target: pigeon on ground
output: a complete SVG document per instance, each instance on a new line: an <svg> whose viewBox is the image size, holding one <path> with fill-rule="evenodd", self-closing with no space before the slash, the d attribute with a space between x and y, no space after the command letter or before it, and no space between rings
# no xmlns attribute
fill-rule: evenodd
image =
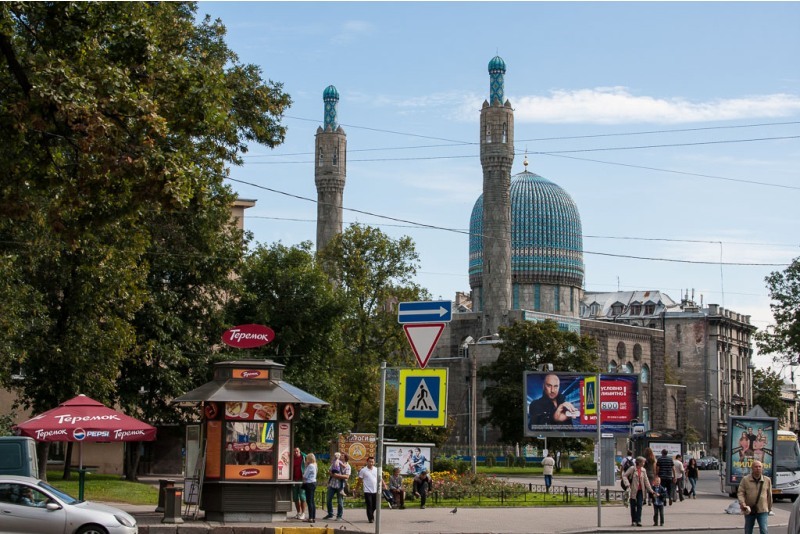
<svg viewBox="0 0 800 534"><path fill-rule="evenodd" d="M453 509L449 513L456 514L458 510L457 507Z"/></svg>

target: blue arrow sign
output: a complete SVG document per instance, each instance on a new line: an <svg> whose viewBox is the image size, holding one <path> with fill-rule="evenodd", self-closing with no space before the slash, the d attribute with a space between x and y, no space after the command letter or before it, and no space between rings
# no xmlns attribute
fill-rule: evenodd
<svg viewBox="0 0 800 534"><path fill-rule="evenodd" d="M398 323L433 323L450 322L452 315L452 301L421 301L419 302L400 302L398 308Z"/></svg>

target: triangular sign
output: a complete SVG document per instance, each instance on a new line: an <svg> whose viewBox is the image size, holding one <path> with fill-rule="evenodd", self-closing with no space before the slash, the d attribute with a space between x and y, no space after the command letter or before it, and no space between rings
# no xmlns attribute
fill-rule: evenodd
<svg viewBox="0 0 800 534"><path fill-rule="evenodd" d="M405 333L418 362L420 368L425 368L440 336L445 327L446 323L427 323L423 324L407 324L403 325Z"/></svg>

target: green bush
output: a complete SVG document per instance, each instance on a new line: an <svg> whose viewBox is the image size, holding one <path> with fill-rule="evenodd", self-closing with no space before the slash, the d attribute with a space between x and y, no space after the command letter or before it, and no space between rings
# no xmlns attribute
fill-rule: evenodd
<svg viewBox="0 0 800 534"><path fill-rule="evenodd" d="M484 463L485 467L494 467L496 462L494 457L492 456L486 456Z"/></svg>
<svg viewBox="0 0 800 534"><path fill-rule="evenodd" d="M455 471L458 475L463 475L471 470L471 463L454 456L439 456L434 459L433 464L435 467L435 471Z"/></svg>
<svg viewBox="0 0 800 534"><path fill-rule="evenodd" d="M596 474L597 470L597 465L593 460L591 456L582 456L572 460L571 465L574 474Z"/></svg>
<svg viewBox="0 0 800 534"><path fill-rule="evenodd" d="M517 467L521 467L523 468L527 467L526 460L524 456L520 456L516 458L515 466L516 465Z"/></svg>
<svg viewBox="0 0 800 534"><path fill-rule="evenodd" d="M512 454L507 454L505 458L506 467L513 467L515 464L515 456Z"/></svg>

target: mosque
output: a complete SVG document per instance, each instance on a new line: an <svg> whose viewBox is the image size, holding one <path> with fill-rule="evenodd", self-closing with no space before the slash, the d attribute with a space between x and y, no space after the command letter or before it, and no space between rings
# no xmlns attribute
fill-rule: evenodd
<svg viewBox="0 0 800 534"><path fill-rule="evenodd" d="M470 294L457 293L453 316L438 343L429 366L449 368L448 412L456 419L448 446L465 446L470 440L469 391L473 356L480 367L496 359L499 347L476 342L498 333L498 328L520 321L556 320L560 328L593 337L598 343L597 363L600 369L638 375L640 418L648 429L663 429L683 438L687 428L687 386L667 383L668 368L676 370L674 354L668 354L667 343L671 338L665 318L669 313L683 317L684 305L696 312L700 309L686 298L679 305L658 291L632 292L629 296L585 292L582 231L579 209L567 191L552 181L528 170L528 160L523 161L523 172L511 176L515 158L514 135L514 108L504 95L506 63L497 55L488 63L489 97L480 110L480 160L483 172L483 192L475 203L470 217L469 262ZM342 228L342 201L346 175L346 134L337 123L338 91L331 85L324 92L324 125L316 133L315 174L318 196L317 249L324 247ZM734 315L733 320L747 333L737 350L745 356L733 373L742 371L743 360L749 364L749 317ZM700 356L695 363L710 372L705 360L718 359L720 338L706 339L708 356ZM495 444L499 434L490 427L480 427L477 432L477 444ZM716 441L724 430L723 414L719 407L715 419ZM649 321L630 316L633 309L646 310ZM488 413L488 407L478 393L477 413ZM709 379L701 394L710 397L714 385ZM680 352L677 352L677 375L681 372ZM715 307L718 316L732 313ZM696 427L706 426L702 416ZM721 373L722 360L714 372ZM709 324L708 312L703 320Z"/></svg>

